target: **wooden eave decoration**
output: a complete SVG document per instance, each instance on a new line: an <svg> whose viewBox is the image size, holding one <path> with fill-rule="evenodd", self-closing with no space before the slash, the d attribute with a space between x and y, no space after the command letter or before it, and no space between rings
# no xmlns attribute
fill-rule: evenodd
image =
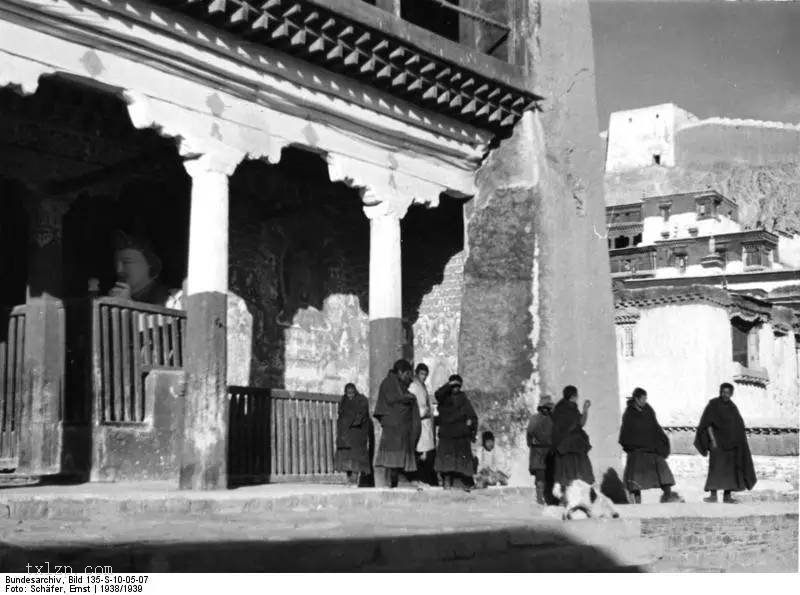
<svg viewBox="0 0 800 595"><path fill-rule="evenodd" d="M265 46L286 52L323 67L368 83L387 92L453 118L496 133L507 134L526 110L532 108L542 98L529 92L492 79L491 74L485 75L418 49L414 45L306 0L153 0L158 4L177 10Z"/></svg>

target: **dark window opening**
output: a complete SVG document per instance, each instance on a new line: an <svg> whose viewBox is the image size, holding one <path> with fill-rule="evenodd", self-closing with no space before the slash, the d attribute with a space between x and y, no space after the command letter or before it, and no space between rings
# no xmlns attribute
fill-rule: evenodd
<svg viewBox="0 0 800 595"><path fill-rule="evenodd" d="M751 368L757 368L759 365L758 350L759 352L759 340L758 335L759 327L754 323L743 320L739 318L732 318L731 324L733 360L744 367Z"/></svg>
<svg viewBox="0 0 800 595"><path fill-rule="evenodd" d="M634 246L638 245L642 242L643 236L642 238L642 233L638 233L640 234L636 234L633 238L633 244Z"/></svg>
<svg viewBox="0 0 800 595"><path fill-rule="evenodd" d="M628 247L630 244L630 239L626 236L620 236L614 239L614 246L616 249Z"/></svg>
<svg viewBox="0 0 800 595"><path fill-rule="evenodd" d="M401 18L444 37L457 42L460 40L459 19L459 14L455 11L432 0L401 0ZM458 0L451 0L450 4L459 5Z"/></svg>
<svg viewBox="0 0 800 595"><path fill-rule="evenodd" d="M762 252L760 249L745 249L745 267L759 267L764 265L764 260Z"/></svg>
<svg viewBox="0 0 800 595"><path fill-rule="evenodd" d="M653 163L656 165L660 165L661 163L661 155L659 154L653 154Z"/></svg>

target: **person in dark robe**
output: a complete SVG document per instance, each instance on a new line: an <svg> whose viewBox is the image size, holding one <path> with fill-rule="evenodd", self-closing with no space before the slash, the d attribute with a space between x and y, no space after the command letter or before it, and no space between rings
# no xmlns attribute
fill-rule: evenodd
<svg viewBox="0 0 800 595"><path fill-rule="evenodd" d="M551 416L553 408L553 399L548 395L543 395L540 399L537 409L537 413L533 415L529 422L526 433L526 441L529 448L529 472L535 478L536 494L537 503L544 505L552 502L551 495L553 486L553 458L551 450L552 444L552 432L553 424Z"/></svg>
<svg viewBox="0 0 800 595"><path fill-rule="evenodd" d="M420 417L416 397L409 392L408 388L412 380L412 365L405 360L398 360L381 383L375 409L373 415L379 422L382 430L374 466L388 469L388 485L393 488L397 486L401 472L408 474L417 471L415 450L421 429Z"/></svg>
<svg viewBox="0 0 800 595"><path fill-rule="evenodd" d="M746 436L744 421L732 399L734 390L732 384L724 383L720 386L720 396L710 400L703 413L697 428L694 446L702 456L709 455L709 465L705 490L711 493L703 501L710 502L717 502L717 490L723 490L723 501L727 503L736 503L730 493L752 489L757 481L752 458Z"/></svg>
<svg viewBox="0 0 800 595"><path fill-rule="evenodd" d="M589 400L585 400L580 411L578 405L578 389L570 385L563 388L563 396L553 409L552 418L553 481L560 484L564 490L574 479L579 479L594 485L595 479L588 453L591 448L589 438L583 428L588 418L588 411L591 404Z"/></svg>
<svg viewBox="0 0 800 595"><path fill-rule="evenodd" d="M162 266L161 261L147 241L118 231L115 235L115 262L117 281L109 292L109 296L124 299L156 305L164 306L170 298L170 290L158 280Z"/></svg>
<svg viewBox="0 0 800 595"><path fill-rule="evenodd" d="M462 390L463 380L458 374L450 375L448 383L438 389L434 395L438 404L439 440L436 450L435 470L442 475L444 489L452 489L456 479L461 479L464 486L469 488L475 470L471 445L476 440L478 419L476 413L466 394Z"/></svg>
<svg viewBox="0 0 800 595"><path fill-rule="evenodd" d="M337 429L336 450L334 458L334 470L346 472L349 485L358 486L360 474L369 474L371 470L369 454L369 406L367 398L363 395L358 393L355 384L349 383L345 387L345 391L339 406L339 411L337 421Z"/></svg>
<svg viewBox="0 0 800 595"><path fill-rule="evenodd" d="M623 478L626 487L635 504L641 503L641 490L658 488L662 490L661 502L668 502L680 500L671 490L675 482L666 460L670 453L670 443L666 434L658 422L654 410L647 402L647 392L641 388L636 388L633 392L622 418L619 442L627 456Z"/></svg>

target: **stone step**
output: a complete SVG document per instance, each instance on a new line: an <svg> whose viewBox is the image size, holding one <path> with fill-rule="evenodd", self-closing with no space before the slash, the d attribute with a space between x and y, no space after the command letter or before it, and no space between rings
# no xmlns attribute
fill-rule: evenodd
<svg viewBox="0 0 800 595"><path fill-rule="evenodd" d="M38 488L23 488L0 491L0 517L17 520L68 519L159 514L227 514L232 515L287 511L318 510L359 507L372 509L380 506L413 502L422 504L429 502L469 503L498 508L507 501L534 498L531 488L505 488L501 490L486 490L463 493L446 492L442 490L384 489L351 489L340 487L329 487L328 491L314 492L264 494L245 490L232 490L214 493L169 491L153 492L133 490L105 492L102 486L89 484L81 491L45 491L37 492Z"/></svg>

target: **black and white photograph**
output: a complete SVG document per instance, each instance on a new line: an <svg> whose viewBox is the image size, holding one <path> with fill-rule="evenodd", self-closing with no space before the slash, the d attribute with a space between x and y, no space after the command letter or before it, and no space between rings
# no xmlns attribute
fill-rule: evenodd
<svg viewBox="0 0 800 595"><path fill-rule="evenodd" d="M783 593L800 587L798 550L800 449L800 2L780 0L0 0L0 588L5 593L278 593L308 591L407 593L412 589L555 593L578 589L657 592ZM362 583L350 574L410 574ZM545 575L608 574L601 582Z"/></svg>

